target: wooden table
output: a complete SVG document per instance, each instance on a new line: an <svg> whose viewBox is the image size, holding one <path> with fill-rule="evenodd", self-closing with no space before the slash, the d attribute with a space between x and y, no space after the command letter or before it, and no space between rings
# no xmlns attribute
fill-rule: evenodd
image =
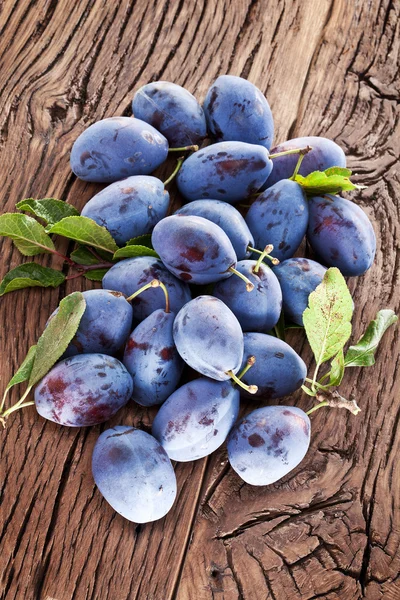
<svg viewBox="0 0 400 600"><path fill-rule="evenodd" d="M228 466L224 447L209 458L176 467L179 489L176 503L166 519L140 527L118 517L96 491L90 471L91 449L104 426L78 430L59 427L40 418L32 407L14 416L0 436L1 458L1 598L9 600L145 600L265 600L357 599L390 600L400 599L399 381L395 374L399 363L399 331L389 331L378 351L375 368L349 370L341 388L345 396L354 392L363 411L357 418L344 411L321 410L313 415L312 447L300 467L279 483L262 489L244 485ZM356 339L380 307L399 309L399 93L399 5L397 1L284 0L113 1L96 0L6 0L1 7L1 211L13 211L16 202L25 197L59 197L81 208L99 187L78 181L69 169L69 152L74 139L91 123L106 116L131 114L130 104L135 89L150 80L165 79L185 86L202 100L209 85L223 72L248 78L266 92L275 117L277 141L300 135L324 135L338 141L348 156L348 163L368 189L355 197L372 219L379 243L375 264L364 277L349 280L355 304L354 335ZM42 331L48 316L65 294L92 285L76 278L59 290L24 290L1 297L1 380L4 385ZM153 413L130 405L111 421L149 427ZM8 240L1 243L1 276L21 262L21 257ZM305 361L312 365L311 353L301 333L292 338ZM308 408L310 401L300 392L289 401ZM62 268L54 257L44 256L38 262Z"/></svg>

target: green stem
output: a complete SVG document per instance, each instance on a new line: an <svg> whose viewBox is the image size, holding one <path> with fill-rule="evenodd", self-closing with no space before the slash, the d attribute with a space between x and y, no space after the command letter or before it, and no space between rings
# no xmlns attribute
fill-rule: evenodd
<svg viewBox="0 0 400 600"><path fill-rule="evenodd" d="M308 416L320 408L325 406L329 406L329 405L327 401L323 401L313 407L308 411L306 413Z"/></svg>
<svg viewBox="0 0 400 600"><path fill-rule="evenodd" d="M249 369L255 364L256 360L255 356L250 356L247 360L246 364L242 370L237 376L238 379L242 380L242 379ZM235 382L232 384L235 385Z"/></svg>
<svg viewBox="0 0 400 600"><path fill-rule="evenodd" d="M171 174L164 182L164 187L167 185L175 178L181 167L183 162L184 162L184 157L181 157L177 159L177 164L174 170Z"/></svg>
<svg viewBox="0 0 400 600"><path fill-rule="evenodd" d="M251 292L254 288L254 286L246 276L241 273L236 269L234 267L230 267L228 270L243 280L246 284L246 291Z"/></svg>
<svg viewBox="0 0 400 600"><path fill-rule="evenodd" d="M227 376L228 374L232 380L241 387L249 393L252 394L256 394L259 388L255 385L248 385L243 382L234 374L232 370L230 370L226 372Z"/></svg>
<svg viewBox="0 0 400 600"><path fill-rule="evenodd" d="M188 145L188 146L173 148L169 148L168 152L177 152L192 151L196 152L199 150L199 146L197 145Z"/></svg>
<svg viewBox="0 0 400 600"><path fill-rule="evenodd" d="M307 147L301 150L299 156L295 169L292 175L289 179L294 181L298 173L304 158L307 153L313 149L309 146L307 146Z"/></svg>
<svg viewBox="0 0 400 600"><path fill-rule="evenodd" d="M308 378L305 378L305 381L309 383L317 388L324 389L325 386L324 386L317 382L312 379Z"/></svg>
<svg viewBox="0 0 400 600"><path fill-rule="evenodd" d="M302 153L306 153L310 151L312 148L308 146L307 147L299 148L292 149L280 152L274 154L270 154L269 158L273 160L275 158L277 158L283 156Z"/></svg>
<svg viewBox="0 0 400 600"><path fill-rule="evenodd" d="M0 417L4 419L5 419L9 416L8 415L22 407L26 405L24 402L27 397L29 394L33 386L29 386L23 395L17 403L5 411L0 413Z"/></svg>
<svg viewBox="0 0 400 600"><path fill-rule="evenodd" d="M150 282L142 287L130 296L127 299L128 302L132 301L133 299L145 291L151 288L155 288L160 286L160 281L155 279Z"/></svg>
<svg viewBox="0 0 400 600"><path fill-rule="evenodd" d="M316 396L316 392L314 392L304 385L302 385L301 388L303 391L305 393L310 396L314 397Z"/></svg>

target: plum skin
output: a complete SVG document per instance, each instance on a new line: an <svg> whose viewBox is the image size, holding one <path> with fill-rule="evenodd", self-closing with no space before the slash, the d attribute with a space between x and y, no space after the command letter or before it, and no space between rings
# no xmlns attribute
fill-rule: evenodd
<svg viewBox="0 0 400 600"><path fill-rule="evenodd" d="M274 124L272 114L267 100L260 90L249 81L240 77L229 75L221 75L213 84L208 91L204 103L204 109L207 121L208 129L218 142L225 141L240 141L264 146L269 150L271 146L274 132Z"/></svg>
<svg viewBox="0 0 400 600"><path fill-rule="evenodd" d="M203 377L201 377L184 385L176 390L161 407L153 421L152 430L153 435L159 440L171 459L183 462L200 459L214 452L225 440L238 415L240 399L239 391L229 381L219 382Z"/></svg>
<svg viewBox="0 0 400 600"><path fill-rule="evenodd" d="M43 378L36 386L34 395L37 412L43 417L58 424L73 427L96 425L107 420L129 401L133 390L133 382L130 375L122 363L115 358L101 354L84 354L65 359L56 364Z"/></svg>
<svg viewBox="0 0 400 600"><path fill-rule="evenodd" d="M309 447L311 426L309 418L301 409L291 406L266 406L250 413L231 430L227 442L229 462L234 470L246 483L257 486L269 485L278 481L290 472L302 461Z"/></svg>
<svg viewBox="0 0 400 600"><path fill-rule="evenodd" d="M173 325L175 318L175 313L167 313L161 309L157 309L136 327L129 337L124 351L123 363L135 381L135 387L133 398L137 403L143 406L161 405L176 389L184 367L184 363L177 351L173 339Z"/></svg>
<svg viewBox="0 0 400 600"><path fill-rule="evenodd" d="M167 215L169 203L169 193L164 189L164 185L157 177L136 175L111 184L90 199L84 207L81 214L91 219L108 230L118 245L122 246L131 239L151 232L156 223Z"/></svg>
<svg viewBox="0 0 400 600"><path fill-rule="evenodd" d="M291 394L303 385L307 372L307 368L304 362L291 346L282 340L267 334L256 332L244 332L244 349L243 360L241 368L245 366L247 358L253 355L256 360L251 369L244 375L243 380L247 383L257 385L258 390L255 396L267 399L276 399ZM245 391L241 390L242 396L251 397Z"/></svg>
<svg viewBox="0 0 400 600"><path fill-rule="evenodd" d="M168 291L171 311L177 313L191 298L190 290L187 284L173 276L165 267L161 260L147 256L139 256L120 261L110 268L103 278L102 282L103 288L120 291L128 297L155 278L161 281L166 285ZM137 321L141 321L157 309L165 308L165 297L161 287L148 289L132 300L133 318Z"/></svg>
<svg viewBox="0 0 400 600"><path fill-rule="evenodd" d="M71 150L70 161L71 169L78 178L85 181L104 183L111 183L133 175L148 175L166 160L168 153L168 143L165 137L150 125L138 119L126 117L111 117L96 122L83 131L75 141Z"/></svg>
<svg viewBox="0 0 400 600"><path fill-rule="evenodd" d="M189 145L200 144L205 138L207 131L205 116L202 108L194 96L184 88L174 83L163 81L156 81L143 86L135 93L132 103L132 111L135 116L153 126L165 136L172 147L181 147Z"/></svg>
<svg viewBox="0 0 400 600"><path fill-rule="evenodd" d="M375 257L376 245L376 238L372 225L365 212L356 204L338 196L327 194L323 196L310 198L309 203L310 213L307 237L313 249L324 264L330 267L337 267L346 276L359 276L365 273L371 266Z"/></svg>
<svg viewBox="0 0 400 600"><path fill-rule="evenodd" d="M136 523L145 523L157 520L165 516L172 506L176 497L177 487L174 470L166 452L154 437L143 431L127 426L117 426L103 432L98 439L93 450L92 463L92 473L97 487L107 502L121 515L125 518Z"/></svg>
<svg viewBox="0 0 400 600"><path fill-rule="evenodd" d="M177 185L181 194L189 201L210 198L227 202L234 203L242 200L259 190L271 172L273 165L269 157L268 151L265 147L243 142L232 141L213 144L194 153L184 161L177 177Z"/></svg>
<svg viewBox="0 0 400 600"><path fill-rule="evenodd" d="M308 305L308 297L322 281L326 271L325 267L313 260L305 258L291 258L284 261L274 268L274 272L278 279L282 290L283 302L283 309L286 317L295 323L301 326L303 325L303 313Z"/></svg>

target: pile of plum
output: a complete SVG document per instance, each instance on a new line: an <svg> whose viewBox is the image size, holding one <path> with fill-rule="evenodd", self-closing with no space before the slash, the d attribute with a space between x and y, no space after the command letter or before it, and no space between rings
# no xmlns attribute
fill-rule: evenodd
<svg viewBox="0 0 400 600"><path fill-rule="evenodd" d="M310 419L303 410L289 405L265 406L251 412L238 422L240 397L272 400L289 395L302 386L306 377L306 364L288 344L274 334L283 309L286 322L300 326L310 293L320 284L328 267L337 266L344 275L361 275L372 265L375 252L375 234L367 216L358 206L344 198L328 194L308 198L294 176L346 165L345 155L339 145L323 137L305 137L287 141L271 149L274 130L272 114L266 98L251 82L226 74L218 78L207 93L203 108L189 92L174 83L155 82L138 89L132 102L134 117L109 117L90 126L76 139L71 152L71 169L81 180L111 184L87 202L82 213L107 229L119 245L151 233L148 256L138 256L117 262L103 277L103 289L85 291L86 308L76 334L63 357L38 384L34 393L37 410L44 417L65 426L87 426L105 422L131 399L143 406L160 406L152 426L152 434L124 425L103 431L94 447L93 475L100 492L117 512L138 524L159 519L170 510L176 495L176 479L171 461L192 461L209 455L226 441L230 465L244 481L253 485L268 485L282 478L304 458L310 442ZM171 200L163 182L150 174L164 162L171 151L187 152L187 159L178 161L176 185L186 203L175 214L167 216ZM305 237L320 262L294 255ZM245 217L234 205L251 204ZM207 135L214 142L199 150Z"/></svg>

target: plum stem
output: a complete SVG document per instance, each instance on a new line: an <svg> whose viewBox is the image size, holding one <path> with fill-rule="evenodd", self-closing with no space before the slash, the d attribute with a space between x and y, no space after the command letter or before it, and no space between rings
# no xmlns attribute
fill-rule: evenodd
<svg viewBox="0 0 400 600"><path fill-rule="evenodd" d="M29 394L32 388L32 386L28 386L28 387L22 397L12 406L3 412L0 413L0 418L3 425L4 426L5 425L5 421L9 415L10 414L15 411L25 407L25 406L29 406L34 404L34 402L24 402L27 397Z"/></svg>
<svg viewBox="0 0 400 600"><path fill-rule="evenodd" d="M182 147L170 148L169 148L168 152L179 152L192 151L196 152L199 150L199 146L195 144L194 145L190 145Z"/></svg>
<svg viewBox="0 0 400 600"><path fill-rule="evenodd" d="M254 288L254 286L246 276L238 271L237 269L232 266L227 270L229 271L236 275L246 283L246 290L247 292L251 292Z"/></svg>
<svg viewBox="0 0 400 600"><path fill-rule="evenodd" d="M337 408L345 408L350 411L353 415L357 415L361 410L358 406L353 396L349 400L343 397L335 390L331 391L317 392L316 397L319 402L319 404L311 408L306 414L308 415L312 413L321 407L326 406Z"/></svg>
<svg viewBox="0 0 400 600"><path fill-rule="evenodd" d="M230 377L233 381L249 393L252 394L256 394L259 388L255 385L248 385L246 384L242 381L234 374L232 370L230 370L226 372Z"/></svg>
<svg viewBox="0 0 400 600"><path fill-rule="evenodd" d="M320 408L326 406L328 406L328 402L327 401L323 401L311 408L310 410L306 411L306 413L308 416Z"/></svg>
<svg viewBox="0 0 400 600"><path fill-rule="evenodd" d="M311 149L312 151L312 147L309 146L301 148L297 148L276 153L274 154L270 154L269 157L272 160L279 157L289 155L303 153L308 153Z"/></svg>
<svg viewBox="0 0 400 600"><path fill-rule="evenodd" d="M255 364L256 360L256 358L255 356L252 356L248 357L246 364L242 370L237 376L237 377L240 381L243 377L251 367ZM235 385L235 382L233 382L233 385Z"/></svg>
<svg viewBox="0 0 400 600"><path fill-rule="evenodd" d="M257 249L250 246L251 245L247 246L247 250L256 253L260 255L260 257L258 260L256 265L253 270L254 273L258 273L258 271L264 258L268 258L272 263L275 266L279 264L280 262L278 259L270 255L270 252L272 252L274 247L271 243L264 248L264 252Z"/></svg>
<svg viewBox="0 0 400 600"><path fill-rule="evenodd" d="M295 181L295 179L298 173L304 158L307 153L313 149L309 146L305 147L306 148L301 149L299 155L297 163L294 171L292 175L289 179Z"/></svg>
<svg viewBox="0 0 400 600"><path fill-rule="evenodd" d="M179 157L177 160L177 164L174 170L171 174L164 182L164 187L167 185L175 178L179 171L184 161L184 157Z"/></svg>
<svg viewBox="0 0 400 600"><path fill-rule="evenodd" d="M136 297L145 291L151 288L155 288L159 287L163 290L165 297L166 305L165 312L170 314L170 307L169 296L168 291L164 283L156 279L154 279L142 287L126 299L129 303L131 301Z"/></svg>

